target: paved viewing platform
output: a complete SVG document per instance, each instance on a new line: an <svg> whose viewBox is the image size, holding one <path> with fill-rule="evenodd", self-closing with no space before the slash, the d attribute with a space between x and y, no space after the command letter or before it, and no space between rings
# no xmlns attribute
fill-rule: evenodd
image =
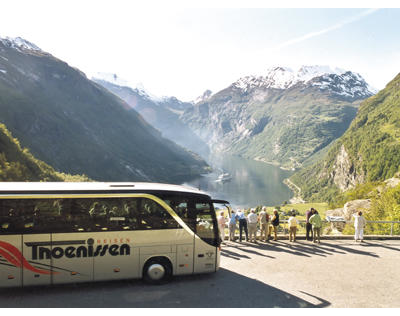
<svg viewBox="0 0 400 316"><path fill-rule="evenodd" d="M286 239L268 243L228 242L222 247L221 268L217 273L201 275L174 277L170 283L158 286L150 286L139 280L91 283L30 288L0 289L0 307L176 307L227 307L231 308L242 307L258 307L262 308L283 307L400 307L400 275L399 271L400 241L393 238L384 240L366 240L362 243L351 240L323 239L319 245L301 239L293 243Z"/></svg>
<svg viewBox="0 0 400 316"><path fill-rule="evenodd" d="M229 271L246 276L260 283L256 285L248 281L250 287L268 288L267 300L262 300L263 294L254 293L259 298L254 300L254 307L381 307L400 307L400 276L398 267L400 255L400 241L398 237L384 240L366 240L362 243L353 241L352 236L342 236L349 239L334 239L330 237L321 240L321 244L315 244L304 239L294 242L290 242L286 239L281 239L276 242L253 244L228 242L222 253L224 258L221 265Z"/></svg>

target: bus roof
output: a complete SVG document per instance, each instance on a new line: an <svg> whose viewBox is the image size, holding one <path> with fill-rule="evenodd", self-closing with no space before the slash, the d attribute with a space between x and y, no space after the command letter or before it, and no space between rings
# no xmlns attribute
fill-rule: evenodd
<svg viewBox="0 0 400 316"><path fill-rule="evenodd" d="M0 182L0 194L12 192L25 193L32 192L39 193L44 192L48 193L55 192L63 192L68 193L69 191L74 192L78 191L83 193L88 192L124 192L128 193L133 192L156 191L176 192L196 194L206 195L209 196L206 192L190 187L178 185L158 183L136 182Z"/></svg>

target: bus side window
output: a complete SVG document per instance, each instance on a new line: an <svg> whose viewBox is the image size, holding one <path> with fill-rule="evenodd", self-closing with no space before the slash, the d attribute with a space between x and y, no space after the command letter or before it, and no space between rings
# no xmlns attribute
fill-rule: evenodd
<svg viewBox="0 0 400 316"><path fill-rule="evenodd" d="M52 216L49 216L48 209L53 209L54 200L48 199L9 199L5 200L1 200L0 213L0 231L5 234L16 233L44 233L50 230L54 229L54 221Z"/></svg>
<svg viewBox="0 0 400 316"><path fill-rule="evenodd" d="M6 233L9 225L8 224L8 209L6 205L5 200L0 200L0 233Z"/></svg>
<svg viewBox="0 0 400 316"><path fill-rule="evenodd" d="M43 228L43 223L44 219L41 213L41 211L40 207L36 206L35 206L33 211L32 218L32 230L34 231L39 230L42 226Z"/></svg>
<svg viewBox="0 0 400 316"><path fill-rule="evenodd" d="M110 229L108 223L108 218L110 211L110 203L107 199L104 199L100 200L93 200L90 207L89 211L90 219L90 227L91 225L93 231L103 231L108 230Z"/></svg>
<svg viewBox="0 0 400 316"><path fill-rule="evenodd" d="M3 213L1 227L3 232L8 233L22 233L23 231L23 219L20 211L12 207L7 210L4 215Z"/></svg>
<svg viewBox="0 0 400 316"><path fill-rule="evenodd" d="M12 199L7 200L2 200L1 214L2 214L1 218L0 228L2 232L7 233L24 233L33 231L33 221L34 203L31 199L22 200Z"/></svg>
<svg viewBox="0 0 400 316"><path fill-rule="evenodd" d="M128 217L127 218L127 224L129 224L129 229L134 230L139 229L140 226L139 221L139 211L141 199L135 198L136 199L129 198L131 199L126 199L124 202L124 208L125 212L124 216Z"/></svg>
<svg viewBox="0 0 400 316"><path fill-rule="evenodd" d="M188 198L180 196L171 196L167 195L165 196L161 196L164 200L174 211L185 223L193 231L195 231L196 217L196 212L194 209L194 204Z"/></svg>
<svg viewBox="0 0 400 316"><path fill-rule="evenodd" d="M103 211L103 226L102 230L109 230L113 231L124 230L129 230L127 211L125 210L124 199L112 198L114 199L102 199L101 201L103 205L102 207Z"/></svg>
<svg viewBox="0 0 400 316"><path fill-rule="evenodd" d="M41 202L42 206L46 208L47 212L45 219L45 224L50 226L49 229L55 232L67 232L72 231L72 227L71 220L72 220L70 199L58 199L54 200L50 199L49 200Z"/></svg>
<svg viewBox="0 0 400 316"><path fill-rule="evenodd" d="M88 212L84 206L76 199L71 199L66 198L62 199L34 199L30 200L34 206L33 208L32 221L33 225L32 228L32 232L39 233L44 233L55 232L62 233L67 232L86 231L90 230L86 219L89 217Z"/></svg>
<svg viewBox="0 0 400 316"><path fill-rule="evenodd" d="M33 232L34 220L35 205L33 200L23 200L19 202L20 213L21 213L19 217L20 221L20 231L26 233Z"/></svg>
<svg viewBox="0 0 400 316"><path fill-rule="evenodd" d="M34 233L46 233L50 232L53 228L54 223L55 223L58 211L58 208L54 206L54 200L50 199L33 199L31 200L25 200L27 204L25 208L25 212L31 212L31 219L32 227L25 232L31 231ZM29 227L29 222L25 225ZM29 206L29 202L31 205L33 206Z"/></svg>
<svg viewBox="0 0 400 316"><path fill-rule="evenodd" d="M90 207L92 203L93 199L70 199L70 210L66 217L67 225L71 231L81 232L92 231L93 226L92 221L90 215Z"/></svg>
<svg viewBox="0 0 400 316"><path fill-rule="evenodd" d="M142 199L140 216L139 221L140 229L160 229L177 228L181 227L179 225L163 207L154 201L149 199L144 198L146 199Z"/></svg>

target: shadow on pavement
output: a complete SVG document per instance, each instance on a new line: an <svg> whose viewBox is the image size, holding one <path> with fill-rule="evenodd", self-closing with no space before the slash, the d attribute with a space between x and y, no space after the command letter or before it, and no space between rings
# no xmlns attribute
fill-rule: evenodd
<svg viewBox="0 0 400 316"><path fill-rule="evenodd" d="M256 307L260 308L287 307L293 308L300 307L329 307L330 302L303 292L317 300L321 303L315 304L266 284L222 268L216 274L208 274L176 277L168 284L156 286L145 285L141 280L125 281L118 281L37 287L5 289L0 290L0 307L51 307L55 308L68 307L142 307L163 308L167 307L176 308L182 307L189 308L216 308L220 307L235 308L247 308Z"/></svg>
<svg viewBox="0 0 400 316"><path fill-rule="evenodd" d="M349 253L374 257L379 258L379 257L376 253L356 248L348 247L338 244L324 244L323 242L320 244L315 244L311 242L294 242L294 243L287 241L276 241L268 243L243 243L239 246L235 243L230 243L227 247L223 247L221 252L228 251L226 248L230 248L266 257L276 258L265 254L267 250L269 254L273 254L275 252L284 252L298 256L306 257L317 256L322 256L324 257L336 254L344 254ZM240 258L240 254L235 253L236 256ZM400 249L394 248L395 250L400 251ZM365 247L368 244L364 242ZM381 245L373 245L376 246L381 247ZM258 249L260 251L252 250L254 249ZM390 249L392 247L385 247Z"/></svg>

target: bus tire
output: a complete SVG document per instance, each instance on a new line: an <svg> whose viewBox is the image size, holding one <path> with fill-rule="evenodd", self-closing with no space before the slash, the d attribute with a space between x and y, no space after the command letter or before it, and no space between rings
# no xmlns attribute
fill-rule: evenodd
<svg viewBox="0 0 400 316"><path fill-rule="evenodd" d="M161 257L156 257L148 260L144 266L143 271L143 279L146 283L151 284L163 284L167 282L171 279L172 275L172 266L170 262L167 258Z"/></svg>

